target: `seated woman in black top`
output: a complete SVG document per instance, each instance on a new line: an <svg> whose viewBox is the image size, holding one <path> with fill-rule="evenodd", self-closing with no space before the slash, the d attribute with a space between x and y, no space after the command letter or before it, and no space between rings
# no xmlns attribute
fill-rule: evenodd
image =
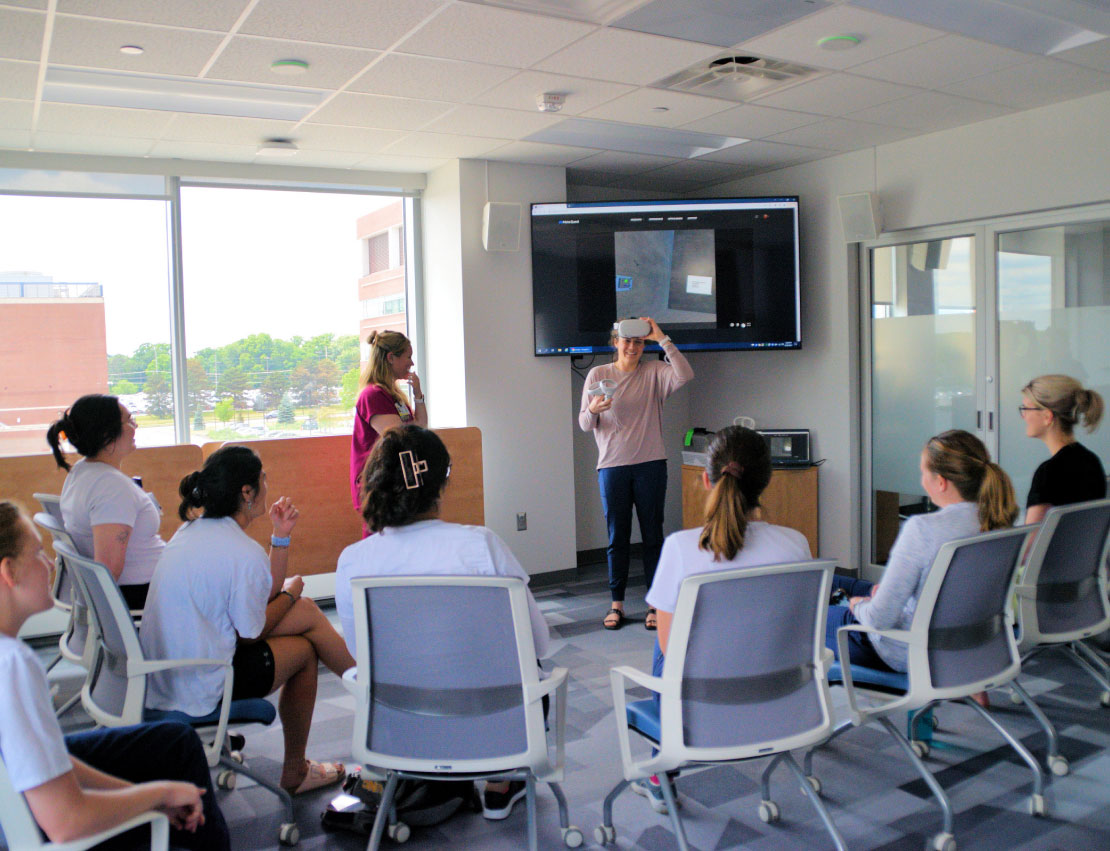
<svg viewBox="0 0 1110 851"><path fill-rule="evenodd" d="M1073 432L1075 425L1081 421L1089 433L1096 428L1102 416L1104 404L1101 395L1095 391L1083 388L1077 380L1065 375L1054 374L1036 377L1022 389L1022 404L1019 409L1025 423L1026 435L1043 440L1052 455L1035 470L1027 501L1025 524L1039 523L1051 507L1104 498L1106 494L1106 474L1098 456L1077 442Z"/></svg>

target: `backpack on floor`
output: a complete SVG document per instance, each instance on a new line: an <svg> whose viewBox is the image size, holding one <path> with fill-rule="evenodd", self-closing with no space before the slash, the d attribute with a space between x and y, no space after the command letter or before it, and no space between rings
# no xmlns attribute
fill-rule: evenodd
<svg viewBox="0 0 1110 851"><path fill-rule="evenodd" d="M426 827L440 824L465 808L477 813L482 810L480 798L472 781L433 781L406 777L399 782L394 799L397 820L413 827ZM350 830L365 835L369 835L380 804L383 788L377 781L363 780L357 770L348 775L343 785L343 792L331 801L322 815L322 824L327 828Z"/></svg>

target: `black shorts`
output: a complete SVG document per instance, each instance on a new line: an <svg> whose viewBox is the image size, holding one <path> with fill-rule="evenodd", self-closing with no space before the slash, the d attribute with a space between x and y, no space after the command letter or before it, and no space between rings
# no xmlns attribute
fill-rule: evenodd
<svg viewBox="0 0 1110 851"><path fill-rule="evenodd" d="M133 584L119 586L125 601L129 609L141 611L145 608L145 604L149 588L149 583Z"/></svg>
<svg viewBox="0 0 1110 851"><path fill-rule="evenodd" d="M242 642L238 644L232 662L234 678L232 700L266 697L273 689L275 664L273 653L269 645L265 640L248 643Z"/></svg>

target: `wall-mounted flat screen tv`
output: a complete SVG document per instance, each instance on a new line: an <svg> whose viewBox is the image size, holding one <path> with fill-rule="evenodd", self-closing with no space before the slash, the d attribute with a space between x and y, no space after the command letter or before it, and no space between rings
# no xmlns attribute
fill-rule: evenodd
<svg viewBox="0 0 1110 851"><path fill-rule="evenodd" d="M560 356L608 352L611 323L621 318L651 316L682 350L801 349L798 200L797 196L751 198L532 204L531 221L535 356Z"/></svg>

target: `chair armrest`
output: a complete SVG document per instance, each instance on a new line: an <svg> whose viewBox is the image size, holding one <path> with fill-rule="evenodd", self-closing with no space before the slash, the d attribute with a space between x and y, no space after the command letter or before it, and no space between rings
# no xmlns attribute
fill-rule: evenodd
<svg viewBox="0 0 1110 851"><path fill-rule="evenodd" d="M848 632L858 632L888 636L904 641L908 640L909 632L897 630L880 630L860 624L843 626L837 630L837 643L844 688L848 698L850 715L853 725L859 726L865 722L870 715L881 713L886 714L908 701L908 697L897 699L884 705L878 710L859 707L857 702L856 689L853 682L848 641Z"/></svg>
<svg viewBox="0 0 1110 851"><path fill-rule="evenodd" d="M838 629L838 641L839 639L839 634L850 631L878 635L882 637L907 643L911 640L911 633L907 630L881 629L861 624L852 624L843 626Z"/></svg>
<svg viewBox="0 0 1110 851"><path fill-rule="evenodd" d="M525 696L528 703L532 703L560 688L564 687L568 676L568 670L564 667L555 667L547 678L541 680L535 685L525 685Z"/></svg>
<svg viewBox="0 0 1110 851"><path fill-rule="evenodd" d="M225 668L231 669L231 663L216 659L195 658L191 659L128 661L128 676L142 675L179 668L205 666Z"/></svg>
<svg viewBox="0 0 1110 851"><path fill-rule="evenodd" d="M836 657L833 651L827 647L823 647L821 652L820 663L825 674L827 675Z"/></svg>
<svg viewBox="0 0 1110 851"><path fill-rule="evenodd" d="M614 716L618 730L618 741L622 763L623 775L626 780L632 780L657 772L657 767L663 765L663 751L646 761L633 761L631 753L630 734L627 717L626 679L659 694L663 690L663 678L650 675L628 666L610 668L610 682L613 695ZM661 770L668 770L666 766Z"/></svg>
<svg viewBox="0 0 1110 851"><path fill-rule="evenodd" d="M85 851L125 832L148 823L151 825L151 838L150 847L152 851L166 851L169 846L169 824L167 816L160 812L152 810L130 819L114 827L85 838L63 843L55 843L47 846L55 851Z"/></svg>
<svg viewBox="0 0 1110 851"><path fill-rule="evenodd" d="M629 666L619 666L611 669L611 679L615 686L616 682L615 677L618 675L652 691L658 693L662 692L662 678L647 674Z"/></svg>
<svg viewBox="0 0 1110 851"><path fill-rule="evenodd" d="M1037 585L1020 584L1016 584L1013 589L1014 593L1017 597L1035 601L1037 598Z"/></svg>
<svg viewBox="0 0 1110 851"><path fill-rule="evenodd" d="M545 696L554 692L555 714L554 721L555 743L555 760L553 764L549 761L540 770L536 777L544 782L561 781L565 760L565 735L568 671L565 667L556 667L547 678L535 684L529 684L524 687L524 695L526 703L531 704L538 702Z"/></svg>

